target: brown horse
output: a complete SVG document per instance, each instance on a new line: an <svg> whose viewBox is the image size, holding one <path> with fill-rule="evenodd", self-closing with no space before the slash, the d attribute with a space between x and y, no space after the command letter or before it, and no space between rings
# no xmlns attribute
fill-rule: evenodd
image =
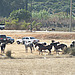
<svg viewBox="0 0 75 75"><path fill-rule="evenodd" d="M59 42L54 42L56 43L51 43L50 45L54 46L54 47L56 51L57 54L58 50L59 49L63 50L66 46L67 49L67 45L65 44L59 44ZM57 45L58 44L60 45Z"/></svg>
<svg viewBox="0 0 75 75"><path fill-rule="evenodd" d="M34 46L37 47L38 45L39 49L39 56L41 51L42 53L42 50L48 50L51 55L51 53L52 45L48 45L46 46L42 44L38 43Z"/></svg>

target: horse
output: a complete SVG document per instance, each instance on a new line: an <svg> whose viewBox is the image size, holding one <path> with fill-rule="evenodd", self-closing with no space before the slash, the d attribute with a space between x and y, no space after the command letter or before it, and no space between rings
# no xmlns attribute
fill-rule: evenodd
<svg viewBox="0 0 75 75"><path fill-rule="evenodd" d="M32 49L34 49L34 47L33 42L28 41L24 41L24 42L26 53L28 52L28 46L30 49L32 54Z"/></svg>
<svg viewBox="0 0 75 75"><path fill-rule="evenodd" d="M39 49L39 56L41 51L42 53L42 50L48 50L51 55L51 53L52 45L48 45L46 46L42 44L38 43L35 45L35 49L38 45Z"/></svg>
<svg viewBox="0 0 75 75"><path fill-rule="evenodd" d="M35 46L36 45L40 44L44 45L48 45L47 44L46 42L36 42L38 43L34 43L34 46L36 49L37 48L38 52L39 51L39 47L38 46L36 47Z"/></svg>
<svg viewBox="0 0 75 75"><path fill-rule="evenodd" d="M75 41L73 41L71 45L70 43L70 48L75 47Z"/></svg>
<svg viewBox="0 0 75 75"><path fill-rule="evenodd" d="M56 51L57 54L58 50L59 49L63 50L66 46L67 49L67 45L65 44L59 44L59 42L54 42L56 43L51 43L52 47L53 45ZM58 44L60 45L57 45Z"/></svg>

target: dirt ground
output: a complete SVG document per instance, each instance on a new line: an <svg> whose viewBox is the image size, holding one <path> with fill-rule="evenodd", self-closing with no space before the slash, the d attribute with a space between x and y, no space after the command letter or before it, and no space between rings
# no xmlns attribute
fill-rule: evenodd
<svg viewBox="0 0 75 75"><path fill-rule="evenodd" d="M49 59L5 59L1 60L0 58L0 75L75 75L75 58L51 58Z"/></svg>
<svg viewBox="0 0 75 75"><path fill-rule="evenodd" d="M11 50L12 54L10 55L16 59L4 59L5 55L4 53L3 56L1 54L0 57L3 57L0 60L0 75L75 75L75 58L73 57L71 57L67 55L65 56L66 55L61 55L61 52L60 55L55 54L49 55L47 55L49 54L44 52L44 54L43 55L39 55L39 52L36 50L32 52L34 53L30 53L30 49L28 49L28 53L25 53L25 49L24 45L20 44L21 45L16 44L16 40L17 38L21 38L25 36L31 36L35 37L41 41L47 42L47 44L50 44L53 39L56 41L60 41L58 42L67 44L68 48L69 47L71 43L75 38L75 33L53 33L55 32L51 33L32 33L28 32L30 33L13 32L12 33L10 32L1 32L1 34L7 34L5 35L13 37L15 39L15 43L11 44L7 44L5 51L5 53L9 50Z"/></svg>

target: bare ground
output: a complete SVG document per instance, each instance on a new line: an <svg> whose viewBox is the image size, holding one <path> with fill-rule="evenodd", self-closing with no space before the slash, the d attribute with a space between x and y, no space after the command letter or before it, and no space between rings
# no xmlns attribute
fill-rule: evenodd
<svg viewBox="0 0 75 75"><path fill-rule="evenodd" d="M16 42L13 44L8 44L6 47L5 52L9 50L11 50L12 53L12 57L16 58L14 59L2 59L3 58L5 57L5 53L3 56L0 55L0 57L2 57L1 59L0 60L0 75L75 75L75 58L73 57L69 57L67 54L65 58L65 55L61 55L63 56L59 55L59 56L55 54L51 55L48 55L48 53L44 53L44 55L39 55L38 51L34 50L36 51L33 51L33 54L30 53L30 49L28 49L28 53L25 53L25 50L24 45L20 44L21 45L17 45ZM53 33L55 32L51 33L25 33L17 32L19 33L15 32L14 33L8 32L1 32L1 34L7 34L5 35L13 37L16 41L17 38L20 38L26 36L32 36L37 38L41 40L39 41L43 41L49 43L47 44L51 43L52 38L53 39L62 43L64 43L68 45L68 47L75 38L75 33Z"/></svg>
<svg viewBox="0 0 75 75"><path fill-rule="evenodd" d="M52 58L48 59L12 59L0 60L0 75L75 75L75 58Z"/></svg>

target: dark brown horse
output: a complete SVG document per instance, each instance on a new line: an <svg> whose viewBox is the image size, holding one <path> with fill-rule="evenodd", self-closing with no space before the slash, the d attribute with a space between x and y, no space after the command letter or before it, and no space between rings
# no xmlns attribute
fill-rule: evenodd
<svg viewBox="0 0 75 75"><path fill-rule="evenodd" d="M41 51L42 53L42 50L48 50L51 55L51 53L52 45L48 45L46 46L42 44L38 43L34 46L37 47L38 45L39 49L39 56Z"/></svg>
<svg viewBox="0 0 75 75"><path fill-rule="evenodd" d="M56 51L57 54L58 50L59 49L63 50L66 46L67 49L67 45L65 44L59 44L59 42L54 42L56 43L51 43L50 45L54 46L54 47Z"/></svg>

